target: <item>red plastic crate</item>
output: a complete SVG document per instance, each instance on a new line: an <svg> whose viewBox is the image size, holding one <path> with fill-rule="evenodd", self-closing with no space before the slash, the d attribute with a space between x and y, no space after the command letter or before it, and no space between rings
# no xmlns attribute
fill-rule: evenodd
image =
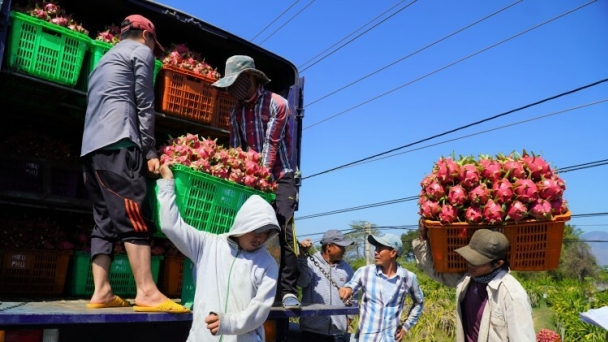
<svg viewBox="0 0 608 342"><path fill-rule="evenodd" d="M184 261L184 255L180 256L165 256L161 269L161 277L159 289L160 289L162 293L169 297L176 298L180 297L182 292L183 271Z"/></svg>
<svg viewBox="0 0 608 342"><path fill-rule="evenodd" d="M23 295L60 295L63 293L70 257L72 253L71 251L0 249L0 294Z"/></svg>
<svg viewBox="0 0 608 342"><path fill-rule="evenodd" d="M453 250L468 244L475 231L483 228L501 232L505 234L510 244L507 254L511 270L520 271L541 271L552 270L558 267L562 244L565 222L570 220L571 214L569 212L563 215L557 215L551 220L532 220L522 221L518 223L510 222L503 225L473 225L466 223L455 223L448 225L443 225L437 221L424 220L423 222L427 230L432 252L435 270L441 273L455 273L468 271L466 260Z"/></svg>
<svg viewBox="0 0 608 342"><path fill-rule="evenodd" d="M214 126L218 128L229 130L230 128L230 114L232 110L238 102L233 96L226 92L222 92L218 91L217 97L215 103Z"/></svg>
<svg viewBox="0 0 608 342"><path fill-rule="evenodd" d="M217 90L210 85L215 81L198 74L174 67L164 65L160 71L159 82L156 98L161 112L186 119L211 125L213 117Z"/></svg>

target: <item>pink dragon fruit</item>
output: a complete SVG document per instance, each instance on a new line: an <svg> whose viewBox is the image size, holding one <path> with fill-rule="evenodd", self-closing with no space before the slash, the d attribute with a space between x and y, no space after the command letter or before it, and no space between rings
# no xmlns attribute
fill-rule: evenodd
<svg viewBox="0 0 608 342"><path fill-rule="evenodd" d="M513 196L513 186L511 182L506 178L502 178L502 179L492 185L493 196L496 202L501 204L504 203L508 203L512 200Z"/></svg>
<svg viewBox="0 0 608 342"><path fill-rule="evenodd" d="M467 189L471 189L479 184L479 171L476 165L472 164L463 164L460 168L459 176L458 177L462 185Z"/></svg>
<svg viewBox="0 0 608 342"><path fill-rule="evenodd" d="M429 199L436 200L436 201L446 196L445 195L445 190L441 184L440 185L437 181L433 181L426 189L426 193L429 198Z"/></svg>
<svg viewBox="0 0 608 342"><path fill-rule="evenodd" d="M480 158L479 163L481 169L482 169L481 173L481 177L488 179L492 183L493 183L501 179L503 175L503 170L502 166L499 161L486 157L484 158Z"/></svg>
<svg viewBox="0 0 608 342"><path fill-rule="evenodd" d="M528 215L527 207L521 202L517 200L515 200L510 204L508 209L507 211L507 215L506 220L512 220L516 222L517 222L527 217Z"/></svg>
<svg viewBox="0 0 608 342"><path fill-rule="evenodd" d="M553 215L560 215L565 214L569 211L567 201L561 198L559 198L554 200L550 201L551 206Z"/></svg>
<svg viewBox="0 0 608 342"><path fill-rule="evenodd" d="M434 170L437 178L442 185L452 184L458 176L459 172L459 167L457 163L453 161L450 157L446 158L441 157L436 163Z"/></svg>
<svg viewBox="0 0 608 342"><path fill-rule="evenodd" d="M428 174L430 175L426 175L420 183L421 187L424 189L428 187L433 181L437 181L436 175L434 174Z"/></svg>
<svg viewBox="0 0 608 342"><path fill-rule="evenodd" d="M544 199L540 198L530 204L530 215L539 220L546 219L550 219L552 216L552 207L550 202Z"/></svg>
<svg viewBox="0 0 608 342"><path fill-rule="evenodd" d="M524 150L524 154L522 158L523 165L530 171L530 176L533 180L538 181L544 177L548 177L552 176L552 172L548 164L542 157L533 155L534 156L527 155Z"/></svg>
<svg viewBox="0 0 608 342"><path fill-rule="evenodd" d="M533 180L529 179L518 179L514 184L514 189L517 199L525 203L530 203L534 201L538 198L538 189L536 185Z"/></svg>
<svg viewBox="0 0 608 342"><path fill-rule="evenodd" d="M504 208L499 204L490 199L486 204L483 211L483 215L486 222L492 225L497 224L501 224L505 217L506 213Z"/></svg>
<svg viewBox="0 0 608 342"><path fill-rule="evenodd" d="M441 207L441 211L439 214L439 218L442 223L447 224L457 221L458 217L458 209L455 207L449 204L445 204Z"/></svg>
<svg viewBox="0 0 608 342"><path fill-rule="evenodd" d="M559 184L558 181L553 178L549 178L541 181L536 184L539 190L539 197L551 201L562 197L563 193L563 190Z"/></svg>
<svg viewBox="0 0 608 342"><path fill-rule="evenodd" d="M554 174L551 179L555 180L562 190L562 192L566 190L566 185L564 180L556 174Z"/></svg>
<svg viewBox="0 0 608 342"><path fill-rule="evenodd" d="M465 212L465 219L468 223L477 224L475 223L480 223L484 220L483 214L481 208L474 206L469 206Z"/></svg>
<svg viewBox="0 0 608 342"><path fill-rule="evenodd" d="M513 158L509 158L503 163L503 167L505 172L505 177L512 181L519 179L523 179L528 178L524 168L524 165L516 160L512 159Z"/></svg>
<svg viewBox="0 0 608 342"><path fill-rule="evenodd" d="M467 199L467 195L466 191L462 186L458 185L453 185L449 190L448 197L448 201L454 206L462 206L466 203Z"/></svg>
<svg viewBox="0 0 608 342"><path fill-rule="evenodd" d="M483 205L488 201L490 194L490 190L485 183L482 183L469 192L469 199L472 204L479 205Z"/></svg>
<svg viewBox="0 0 608 342"><path fill-rule="evenodd" d="M433 201L427 200L420 206L420 210L419 212L422 217L432 220L432 219L436 219L440 212L441 212L441 208L439 204L438 203Z"/></svg>

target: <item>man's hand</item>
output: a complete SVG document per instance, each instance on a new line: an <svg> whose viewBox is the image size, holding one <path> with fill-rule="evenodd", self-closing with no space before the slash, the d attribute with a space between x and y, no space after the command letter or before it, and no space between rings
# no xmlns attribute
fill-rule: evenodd
<svg viewBox="0 0 608 342"><path fill-rule="evenodd" d="M352 288L348 287L343 287L339 289L339 295L341 299L343 302L351 298L352 294Z"/></svg>
<svg viewBox="0 0 608 342"><path fill-rule="evenodd" d="M150 174L157 176L159 175L160 163L158 158L154 158L147 161L148 170Z"/></svg>
<svg viewBox="0 0 608 342"><path fill-rule="evenodd" d="M309 250L312 246L313 244L309 237L303 241L299 242L300 247L300 251L299 255L302 256L306 256Z"/></svg>
<svg viewBox="0 0 608 342"><path fill-rule="evenodd" d="M395 340L398 341L402 341L406 334L406 329L402 326L400 325L397 329L395 336Z"/></svg>
<svg viewBox="0 0 608 342"><path fill-rule="evenodd" d="M218 333L219 329L220 321L219 323L219 318L216 314L211 312L205 319L205 323L207 323L207 329L209 329L212 335L216 335Z"/></svg>
<svg viewBox="0 0 608 342"><path fill-rule="evenodd" d="M174 164L174 162L165 162L160 168L160 174L163 179L173 179L173 174L170 168L168 168Z"/></svg>

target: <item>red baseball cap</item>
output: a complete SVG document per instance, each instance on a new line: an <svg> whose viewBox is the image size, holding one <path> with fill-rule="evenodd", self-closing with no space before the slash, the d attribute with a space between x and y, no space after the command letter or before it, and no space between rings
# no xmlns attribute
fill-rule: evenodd
<svg viewBox="0 0 608 342"><path fill-rule="evenodd" d="M125 18L121 24L121 34L130 29L136 29L145 30L151 33L155 42L155 48L154 53L157 55L164 52L164 49L157 39L155 28L154 24L146 18L138 14L134 14L129 16Z"/></svg>

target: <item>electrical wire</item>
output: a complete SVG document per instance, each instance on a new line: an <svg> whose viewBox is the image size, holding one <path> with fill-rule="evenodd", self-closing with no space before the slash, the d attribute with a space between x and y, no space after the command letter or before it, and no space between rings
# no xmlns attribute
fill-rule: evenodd
<svg viewBox="0 0 608 342"><path fill-rule="evenodd" d="M307 215L295 218L297 220L302 220L319 217L360 210L383 206L416 200L420 197L416 195L407 197L391 200L353 207L341 209L325 212L314 214ZM607 162L603 164L597 164L597 162L593 162L575 165L565 168L568 169L572 169L581 170L580 166L585 165L585 168L589 168L596 167L608 164L608 159ZM600 216L608 215L608 213L593 213L591 214L580 214L570 216L572 217L586 217L582 215ZM560 169L557 169L556 172L561 173Z"/></svg>
<svg viewBox="0 0 608 342"><path fill-rule="evenodd" d="M357 108L374 101L427 77L453 66L459 63L511 40L522 35L549 23L572 13L589 5L598 0L593 0L548 20L529 28L501 41L480 50L458 60L408 82L356 105L326 118L303 128L303 130L311 128Z"/></svg>
<svg viewBox="0 0 608 342"><path fill-rule="evenodd" d="M302 12L316 1L317 0L313 0L310 2L299 11L293 16L290 18L282 25L274 31L271 34L258 44L259 45L261 45L267 40L271 37L277 32L285 26Z"/></svg>
<svg viewBox="0 0 608 342"><path fill-rule="evenodd" d="M375 28L386 21L407 8L418 0L414 0L403 7L397 11L373 26L356 36L352 39L343 44L318 60L306 67L300 70L300 73L302 73L311 67L315 65L331 55L344 47L362 36ZM354 33L354 32L345 37L337 43L343 40ZM362 28L358 28L355 32L361 29ZM361 27L367 26L366 24ZM310 60L305 63L306 65ZM312 58L314 59L316 57L316 56ZM331 46L333 46L338 43L335 44ZM300 67L297 68L300 69ZM327 50L323 51L324 52Z"/></svg>
<svg viewBox="0 0 608 342"><path fill-rule="evenodd" d="M500 13L513 6L522 2L524 0L519 0L495 12L490 14L443 37L425 46L378 69L356 80L313 101L305 105L304 108L307 108L316 103L339 92L348 88L353 85L362 81L401 62L435 45L472 27Z"/></svg>
<svg viewBox="0 0 608 342"><path fill-rule="evenodd" d="M524 120L505 125L499 126L485 130L451 139L446 140L439 142L408 150L377 158L369 160L356 164L350 165L344 168L349 168L366 164L397 156L416 151L460 140L510 127L542 119L575 110L607 102L608 102L608 98L601 100L577 106L558 111ZM569 170L560 169L560 173L568 172ZM598 163L603 161L593 162ZM574 169L573 171L578 169Z"/></svg>
<svg viewBox="0 0 608 342"><path fill-rule="evenodd" d="M608 81L608 78L606 78L587 85L561 93L511 110L480 120L435 135L404 145L367 157L320 172L301 178L304 180L341 169L346 167L379 157L396 151L405 148L446 135L496 119L543 103L559 98L563 96L572 94L577 92L600 84Z"/></svg>
<svg viewBox="0 0 608 342"><path fill-rule="evenodd" d="M296 4L300 1L298 0L297 0L294 2L278 16L265 27L252 38L249 40L251 41L255 40L257 37L269 27L273 24L280 18Z"/></svg>

